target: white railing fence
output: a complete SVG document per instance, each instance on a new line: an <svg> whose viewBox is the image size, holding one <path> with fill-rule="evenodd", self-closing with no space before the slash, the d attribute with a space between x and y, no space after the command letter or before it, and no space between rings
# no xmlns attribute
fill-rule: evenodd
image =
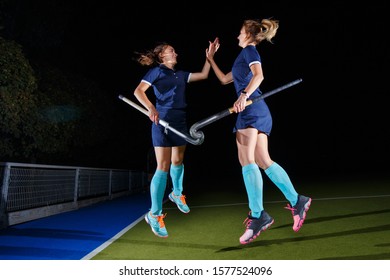
<svg viewBox="0 0 390 280"><path fill-rule="evenodd" d="M147 173L135 170L110 169L85 167L65 166L19 163L9 162L0 162L0 192L1 196L0 205L0 229L13 225L59 213L74 210L98 202L105 200L109 200L121 196L146 191L149 183Z"/></svg>

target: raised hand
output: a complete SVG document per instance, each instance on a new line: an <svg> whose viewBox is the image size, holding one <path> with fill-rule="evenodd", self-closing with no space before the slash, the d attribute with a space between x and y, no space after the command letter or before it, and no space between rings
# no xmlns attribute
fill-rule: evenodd
<svg viewBox="0 0 390 280"><path fill-rule="evenodd" d="M215 54L218 50L220 46L219 39L217 36L213 42L209 41L209 46L206 50L206 57L208 60L213 59L213 58Z"/></svg>

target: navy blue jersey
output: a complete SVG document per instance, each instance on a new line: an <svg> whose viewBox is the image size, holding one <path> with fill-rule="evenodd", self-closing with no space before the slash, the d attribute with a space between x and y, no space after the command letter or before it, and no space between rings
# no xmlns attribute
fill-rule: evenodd
<svg viewBox="0 0 390 280"><path fill-rule="evenodd" d="M156 99L156 108L159 113L159 118L169 123L169 125L179 131L185 132L187 131L186 114L186 108L187 106L185 94L186 86L189 80L190 73L185 71L175 71L162 64L149 70L143 78L142 81L152 86ZM163 126L152 123L152 134L153 146L168 147L186 145L186 140L169 130L165 130Z"/></svg>
<svg viewBox="0 0 390 280"><path fill-rule="evenodd" d="M270 135L272 127L272 117L269 109L264 99L251 104L243 111L238 114L235 126L232 132L235 132L239 129L243 129L249 127L253 127L262 132L268 135ZM261 64L261 58L255 46L249 45L241 50L234 63L232 68L232 72L235 89L238 97L249 83L253 75L251 71L250 66L256 63ZM250 96L250 99L253 99L263 94L258 87Z"/></svg>

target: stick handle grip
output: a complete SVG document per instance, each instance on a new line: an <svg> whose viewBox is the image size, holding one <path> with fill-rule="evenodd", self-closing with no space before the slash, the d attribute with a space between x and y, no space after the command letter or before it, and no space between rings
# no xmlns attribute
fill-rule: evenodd
<svg viewBox="0 0 390 280"><path fill-rule="evenodd" d="M118 98L135 108L147 116L149 116L148 111L144 108L140 106L134 102L127 98L122 95L119 95Z"/></svg>
<svg viewBox="0 0 390 280"><path fill-rule="evenodd" d="M253 102L253 100L247 100L245 106L246 107L252 104ZM228 110L230 114L235 113L233 106L232 108L231 106Z"/></svg>

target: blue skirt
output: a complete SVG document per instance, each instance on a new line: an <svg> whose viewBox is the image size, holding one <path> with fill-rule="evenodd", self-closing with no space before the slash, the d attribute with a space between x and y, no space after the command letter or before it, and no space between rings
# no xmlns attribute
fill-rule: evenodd
<svg viewBox="0 0 390 280"><path fill-rule="evenodd" d="M187 141L182 137L178 135L170 130L159 124L157 126L154 122L152 125L152 142L154 147L167 147L182 146L187 144ZM171 110L159 112L160 119L166 121L169 125L171 127L180 132L187 133L188 129L186 119L186 114L185 110L171 109Z"/></svg>
<svg viewBox="0 0 390 280"><path fill-rule="evenodd" d="M272 117L269 109L267 105L264 100L260 100L260 101L253 103L247 107L243 111L238 114L235 126L232 132L237 132L238 129L244 129L250 127L254 127L259 131L265 133L266 135L270 135L272 128Z"/></svg>

